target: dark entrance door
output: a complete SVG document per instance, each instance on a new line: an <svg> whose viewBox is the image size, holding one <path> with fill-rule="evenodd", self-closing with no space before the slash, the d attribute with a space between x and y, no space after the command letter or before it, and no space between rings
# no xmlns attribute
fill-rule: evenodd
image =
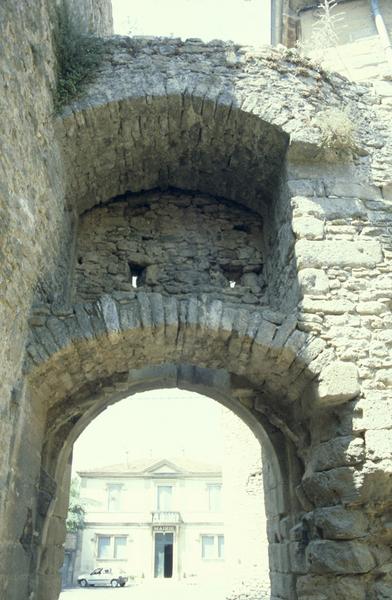
<svg viewBox="0 0 392 600"><path fill-rule="evenodd" d="M173 533L165 533L157 532L155 535L155 549L154 572L154 576L157 577L171 578L173 574Z"/></svg>
<svg viewBox="0 0 392 600"><path fill-rule="evenodd" d="M169 544L165 544L164 554L164 578L168 578L172 577L173 569L173 543Z"/></svg>

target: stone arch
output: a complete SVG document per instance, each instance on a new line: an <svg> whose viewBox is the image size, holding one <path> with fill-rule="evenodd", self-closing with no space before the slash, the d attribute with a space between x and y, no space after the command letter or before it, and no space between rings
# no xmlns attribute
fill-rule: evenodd
<svg viewBox="0 0 392 600"><path fill-rule="evenodd" d="M248 109L228 80L225 91L207 88L208 76L201 89L187 94L187 80L182 81L185 89L163 95L160 85L142 94L130 96L128 86L117 91L118 99L108 101L98 96L74 106L72 114L66 113L58 124L58 132L62 142L64 161L67 171L67 195L70 206L76 214L70 221L70 238L75 237L79 217L89 211L122 198L126 201L130 195L171 189L185 194L200 193L216 199L234 202L260 215L264 224L264 243L267 248L265 269L271 282L270 289L276 306L283 302L292 306L298 302L298 288L295 275L294 238L290 223L291 217L290 194L285 183L285 165L289 134L260 110ZM65 249L59 259L59 269L72 274L74 258ZM291 279L291 294L282 293L283 280ZM62 295L70 298L69 287ZM64 281L65 288L69 282L69 275Z"/></svg>
<svg viewBox="0 0 392 600"><path fill-rule="evenodd" d="M151 90L151 96L127 97L78 111L64 118L61 124L65 160L72 175L68 181L68 196L75 202L78 213L128 192L138 192L157 188L164 189L171 187L184 190L193 190L236 201L258 212L263 210L262 201L274 197L281 173L288 144L288 135L276 125L271 124L260 116L238 106L233 92L223 97L207 98L203 95L182 93L162 95Z"/></svg>
<svg viewBox="0 0 392 600"><path fill-rule="evenodd" d="M139 293L132 299L126 296L118 300L106 295L94 304L77 305L67 314L46 316L34 330L29 346L29 362L25 364L31 403L46 406L46 426L43 439L40 495L45 499L41 522L42 542L39 551L39 598L55 598L53 582L61 560L62 524L65 514L67 493L66 466L74 440L84 427L107 405L135 392L160 387L178 387L203 393L229 407L249 425L265 448L269 466L267 494L270 511L270 540L274 547L271 565L274 586L286 586L283 598L295 598L295 575L284 558L289 542L282 530L282 520L287 531L296 525L301 508L294 490L300 483L303 472L301 452L304 433L298 425L302 393L316 375L317 364L312 347L312 341L295 329L292 319L283 319L270 310L264 312L233 308L218 301L209 302L192 298L181 301L155 293Z"/></svg>
<svg viewBox="0 0 392 600"><path fill-rule="evenodd" d="M263 202L269 203L276 197L288 150L291 158L309 161L323 159L323 151L319 129L312 123L316 101L322 111L327 92L338 105L342 98L330 82L323 79L311 63L290 53L286 55L274 50L256 50L222 42L184 44L180 40L119 38L108 42L107 58L95 82L90 86L85 97L66 108L57 122L57 134L61 145L67 177L66 181L68 201L79 213L124 193L171 187L186 190L195 190L238 202L258 212L263 210Z"/></svg>

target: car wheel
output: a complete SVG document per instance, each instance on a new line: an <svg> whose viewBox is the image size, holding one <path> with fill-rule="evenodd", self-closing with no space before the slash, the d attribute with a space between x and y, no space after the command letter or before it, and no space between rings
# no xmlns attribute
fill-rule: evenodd
<svg viewBox="0 0 392 600"><path fill-rule="evenodd" d="M125 586L125 582L121 582L123 583L120 583L120 587L124 587Z"/></svg>
<svg viewBox="0 0 392 600"><path fill-rule="evenodd" d="M84 579L80 580L79 583L80 587L87 587L87 585L88 585L86 580Z"/></svg>
<svg viewBox="0 0 392 600"><path fill-rule="evenodd" d="M118 580L114 579L111 582L111 587L115 588L118 587L119 583L118 584Z"/></svg>

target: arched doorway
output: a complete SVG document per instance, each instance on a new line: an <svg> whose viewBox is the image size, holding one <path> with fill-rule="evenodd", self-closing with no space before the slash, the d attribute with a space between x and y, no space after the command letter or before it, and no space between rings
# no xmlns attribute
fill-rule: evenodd
<svg viewBox="0 0 392 600"><path fill-rule="evenodd" d="M75 529L75 509L68 513L71 533L66 547L73 548L71 541L76 541L73 580L98 568L120 569L128 576L133 595L169 593L195 596L199 595L235 598L245 593L252 594L252 599L269 597L269 566L262 474L262 450L259 442L245 423L221 404L197 393L171 388L135 394L107 408L87 426L74 444L72 456L72 507L83 505L85 509L84 522L81 529ZM171 556L164 554L163 534L169 533L167 543L172 549Z"/></svg>

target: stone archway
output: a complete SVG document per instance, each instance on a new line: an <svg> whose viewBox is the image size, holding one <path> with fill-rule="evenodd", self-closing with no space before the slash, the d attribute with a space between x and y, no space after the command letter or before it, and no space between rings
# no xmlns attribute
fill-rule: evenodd
<svg viewBox="0 0 392 600"><path fill-rule="evenodd" d="M36 214L26 203L17 201L28 218L11 219L10 241L15 230L18 234L9 254L31 258L31 273L14 258L3 270L13 275L5 313L10 322L23 306L22 329L5 326L5 340L18 360L6 359L8 409L6 438L13 451L5 461L7 498L2 500L4 538L9 546L9 565L19 564L22 575L3 578L10 598L35 597L37 566L49 598L55 594L53 569L61 554L62 520L47 520L61 486L55 479L61 450L86 411L107 394L129 390L138 369L167 365L167 369L189 369L203 377L214 373L226 373L229 396L265 427L279 460L290 499L295 498L272 535L274 564L282 575L276 579L276 598L364 600L391 596L389 515L391 487L390 441L390 220L388 203L374 183L385 184L379 168L386 155L374 140L368 124L376 119L369 107L375 101L366 91L323 73L293 53L270 50L255 51L230 44L151 40L118 39L108 42L106 61L84 100L66 108L56 122L56 135L45 131L51 107L37 121L45 141L37 145L35 131L29 132L27 156L37 155L38 169L33 169L30 159L15 160L20 198L26 193L25 172L33 182L40 169ZM80 214L129 192L138 193L155 187L185 189L221 197L253 210L263 217L271 292L269 306L233 306L211 297L164 295L148 291L122 295L105 294L94 302L71 303L75 257L71 251ZM341 110L350 105L350 118L359 124L358 156L340 156L323 146L313 117L322 117L331 105ZM18 371L24 353L28 310L33 305L23 374ZM62 147L62 164L47 159L58 140ZM17 126L20 141L14 156L24 156L25 139ZM44 546L51 538L58 550L44 554ZM27 238L19 248L19 229ZM36 260L42 254L46 260L42 269ZM10 167L10 186L13 190L14 169ZM300 504L301 522L297 517L296 496ZM56 232L42 243L53 225ZM205 354L206 338L212 345Z"/></svg>
<svg viewBox="0 0 392 600"><path fill-rule="evenodd" d="M364 461L363 441L352 423L353 400L360 392L357 366L347 359L336 361L340 352L321 325L329 314L350 315L351 303L337 302L331 290L326 269L372 268L383 258L378 241L325 239L325 232L342 208L318 195L343 195L347 189L338 179L340 170L333 165L318 165L324 156L316 130L308 127L314 107L307 90L293 84L291 102L299 108L294 119L291 105L275 105L268 96L271 84L277 94L288 94L287 82L264 59L252 70L252 58L246 60L246 77L237 77L223 51L225 67L215 80L214 68L199 72L195 82L193 60L179 73L173 47L150 80L121 61L116 78L107 69L92 88L90 97L64 114L57 126L68 176L66 184L69 209L76 221L114 203L131 202L129 196L157 188L186 194L203 192L217 202L231 201L253 211L262 218L269 292L268 303L249 306L241 298L237 305L196 288L194 294L152 292L150 288L122 294L112 288L72 304L72 283L77 256L65 252L59 262L65 305L55 299L35 311L32 335L27 348L33 406L42 407L48 427L41 437L43 448L40 494L45 500L42 518L43 537L39 555L40 595L52 597L54 553L45 544L61 540L61 509L53 521L46 515L62 484L56 478L58 460L65 441L90 406L99 407L105 392L111 399L131 391L132 377L147 367L146 378L157 365L175 369L175 381L184 368L202 376L223 371L230 384L227 394L262 424L276 455L277 479L284 482L285 502L274 501L281 510L270 531L274 593L279 599L306 598L325 589L332 595L353 586L363 591L369 573L383 561L361 539L362 531L334 530L332 525L337 511L341 521L358 518L353 508L364 499L357 478ZM290 82L294 83L299 75L314 78L310 87L318 98L330 87L313 72L296 66ZM355 199L344 200L349 217L365 214ZM154 43L138 47L140 64L145 64ZM328 172L327 183L317 181L325 167ZM134 42L127 43L126 57L134 53ZM344 568L338 566L334 555L344 556ZM148 386L142 375L138 380L141 390ZM259 88L261 74L266 75L266 85ZM205 392L215 398L210 381ZM358 185L358 194L373 192ZM170 74L175 71L175 90ZM60 537L53 536L57 523Z"/></svg>
<svg viewBox="0 0 392 600"><path fill-rule="evenodd" d="M273 552L271 567L273 589L286 589L282 598L295 598L295 576L284 556L291 544L288 533L298 522L301 508L294 490L300 483L303 472L301 456L302 432L295 423L297 410L293 398L288 399L288 388L301 390L311 378L306 357L293 345L298 338L289 322L277 323L279 316L266 311L267 320L259 313L248 313L242 308L236 311L220 302L205 303L192 299L178 302L158 294L139 293L133 301L122 304L107 295L92 306L78 306L74 315L49 316L35 333L34 342L29 351L34 358L28 384L32 405L44 402L48 406L43 444L40 497L44 499L40 506L42 522L42 536L38 554L38 598L55 598L57 589L55 582L62 555L63 523L67 502L67 463L75 439L91 420L109 404L138 391L162 387L177 387L203 393L229 407L248 424L263 445L269 467L266 504L270 520L270 541ZM51 343L58 346L51 348L51 355L42 360ZM283 523L288 535L282 532Z"/></svg>

